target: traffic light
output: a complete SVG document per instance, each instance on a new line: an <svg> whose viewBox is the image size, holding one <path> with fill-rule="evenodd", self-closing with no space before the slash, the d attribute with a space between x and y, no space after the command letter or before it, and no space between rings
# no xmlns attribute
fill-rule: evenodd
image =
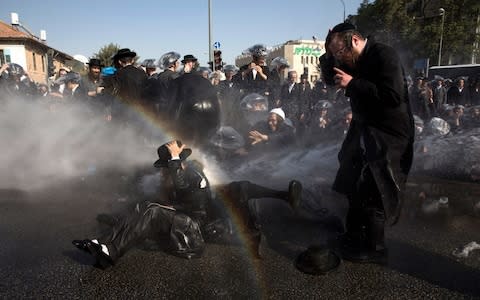
<svg viewBox="0 0 480 300"><path fill-rule="evenodd" d="M223 64L221 54L223 53L219 50L214 50L214 63L210 62L209 61L209 65L212 71L216 71L218 70L222 71L223 69Z"/></svg>
<svg viewBox="0 0 480 300"><path fill-rule="evenodd" d="M49 65L48 70L48 77L50 77L54 76L56 72L55 71L55 66L53 65Z"/></svg>
<svg viewBox="0 0 480 300"><path fill-rule="evenodd" d="M49 56L47 57L48 61L47 65L48 67L48 77L51 77L55 75L55 66L53 61L53 57Z"/></svg>

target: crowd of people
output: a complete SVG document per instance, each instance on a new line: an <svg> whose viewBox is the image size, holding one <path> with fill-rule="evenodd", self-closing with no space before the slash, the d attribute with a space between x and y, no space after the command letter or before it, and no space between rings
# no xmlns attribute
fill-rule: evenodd
<svg viewBox="0 0 480 300"><path fill-rule="evenodd" d="M414 83L410 80L409 92L412 110L415 115L424 122L428 122L433 118L438 118L442 119L448 123L452 133L457 133L468 129L480 127L480 77L474 78L459 77L454 80L444 78L440 76L436 76L433 80L429 81L422 77L417 77Z"/></svg>
<svg viewBox="0 0 480 300"><path fill-rule="evenodd" d="M189 53L182 58L177 52L166 52L159 60L147 59L140 63L135 62L136 53L128 49L120 49L113 58L113 66L104 66L97 57L89 60L87 73L82 75L64 67L60 68L56 77L49 85L34 83L22 67L13 63L3 65L0 70L0 87L3 91L1 98L5 101L17 95L43 104L48 110L55 112L67 109L70 103L82 104L92 117L139 127L146 136L154 135L137 122L129 111L132 105L140 108L167 126L171 126L185 140L207 141L220 126L230 128L240 135L241 142L236 141L237 149L228 149L230 154L243 156L257 149L272 148L282 148L293 145L305 147L328 141L342 141L348 130L352 117L349 99L344 90L327 84L321 78L312 86L307 79L307 74L301 74L289 69L289 62L284 57L276 57L267 65L267 51L265 45L257 44L248 49L253 59L250 63L239 68L233 65L219 65L220 69L213 72L208 68L199 66L197 58ZM407 80L412 112L417 116L416 121L424 126L434 117L446 120L453 134L480 126L480 81L476 79L458 78L454 81L436 76L434 80L428 81L422 77L417 77L415 82ZM198 97L210 98L207 102L197 99L188 99L192 92ZM283 81L280 74L285 72L287 76ZM228 141L221 141L225 146Z"/></svg>
<svg viewBox="0 0 480 300"><path fill-rule="evenodd" d="M326 84L326 77L310 86L307 74L296 74L285 58L277 57L267 64L267 48L259 43L248 49L253 61L243 66L225 65L215 72L199 66L197 58L190 54L182 56L172 51L161 56L157 61L148 59L137 65L135 52L127 48L121 49L113 56L113 66L103 66L98 58L89 59L87 75L83 76L63 68L52 86L36 86L20 66L13 64L2 65L0 89L6 91L0 95L0 101L7 101L15 94L44 103L48 110L55 112L67 109L72 102L82 106L89 117L137 128L146 139L153 138L155 128L146 128L132 113L132 107L140 109L175 134L175 139L197 148L210 149L221 158L236 156L243 159L254 153L274 151L296 146L307 147L322 142L343 142L339 157L340 166L332 189L347 196L350 205L346 220L346 232L338 240L341 257L356 262L384 262L387 254L384 239L384 225L398 222L405 184L413 159L414 119L412 112L418 115L414 120L428 122L434 118L444 118L455 133L472 126L480 126L480 83L467 88L464 79L459 79L457 85L444 86L445 80L438 78L432 83L424 83L422 78L408 87L398 56L393 48L363 37L352 24L343 23L334 27L328 34L326 43L328 58L333 61L331 72L335 86ZM190 172L185 161L192 151L173 141L158 148L159 161L155 165L160 169L164 180L169 182L179 206L162 203L148 203L114 227L111 236L103 244L95 239L73 241L75 246L92 254L105 266L109 266L137 241L157 233L169 234L176 245L177 253L189 258L203 250L202 230L209 231L204 228L203 215L196 216L194 211L182 208L182 201L199 193L203 195L209 185L201 168ZM287 191L276 191L250 183L234 183L219 190L228 195L233 193L244 214L244 223L249 224L252 213L247 206L248 199L268 195L284 200L296 208L302 187L298 182L292 181ZM302 258L298 268L310 268L312 256L319 255L318 251ZM287 71L289 76L283 81L280 74ZM260 241L252 238L256 250ZM468 117L464 115L467 108L472 111ZM249 226L256 235L259 231Z"/></svg>
<svg viewBox="0 0 480 300"><path fill-rule="evenodd" d="M190 54L182 57L176 52L165 53L156 63L154 59L148 59L139 64L135 62L136 53L128 49L120 49L113 57L113 66L104 66L98 58L91 58L85 74L75 72L66 67L61 67L56 77L47 84L37 84L30 79L28 73L16 63L3 64L0 77L1 101L9 101L19 96L29 101L36 102L52 113L60 113L73 105L81 106L90 117L139 128L145 136L155 135L137 121L131 112L132 108L140 109L174 131L184 140L200 143L208 139L220 126L233 128L244 140L232 154L244 155L254 149L283 147L291 145L310 145L331 138L340 140L347 131L351 116L348 100L341 90L334 90L320 81L312 88L305 74L300 75L295 71L288 71L287 80L281 80L281 74L290 67L285 58L277 57L267 66L267 51L264 45L255 45L249 49L252 56L252 62L239 68L233 65L222 65L220 70L213 72L207 68L199 66L197 58Z"/></svg>

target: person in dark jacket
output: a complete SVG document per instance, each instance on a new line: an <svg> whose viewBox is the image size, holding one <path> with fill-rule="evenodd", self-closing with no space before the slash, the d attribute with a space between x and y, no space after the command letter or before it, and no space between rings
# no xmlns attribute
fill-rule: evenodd
<svg viewBox="0 0 480 300"><path fill-rule="evenodd" d="M465 79L462 77L456 79L456 84L449 89L447 93L447 100L448 104L455 105L470 105L470 100L469 91L467 87L465 85Z"/></svg>
<svg viewBox="0 0 480 300"><path fill-rule="evenodd" d="M142 93L147 77L146 73L142 70L134 66L134 58L136 57L136 53L127 48L118 50L113 59L120 67L117 71L116 75L116 79L118 82L118 96L124 101L131 104L137 104L141 102L142 97Z"/></svg>
<svg viewBox="0 0 480 300"><path fill-rule="evenodd" d="M158 61L158 65L163 71L155 75L148 80L144 92L144 96L149 103L153 104L157 117L161 120L168 120L168 109L170 100L169 95L170 83L180 75L177 71L180 65L179 58L180 60L180 54L173 52L167 52L160 57Z"/></svg>
<svg viewBox="0 0 480 300"><path fill-rule="evenodd" d="M269 88L269 81L270 72L268 66L266 65L267 51L266 47L261 44L256 44L248 49L249 54L252 56L252 61L248 64L241 66L239 72L235 76L235 81L240 82L241 88L245 94L252 93L257 93L261 95L267 95Z"/></svg>
<svg viewBox="0 0 480 300"><path fill-rule="evenodd" d="M143 98L144 94L144 89L147 79L146 73L141 69L134 66L136 53L127 48L124 48L117 51L113 58L114 65L116 66L117 70L113 77L116 89L113 90L114 94L113 93L114 100L112 106L112 121L119 122L124 126L134 127L142 131L142 134L146 134L143 123L138 118L133 111L133 107L148 107L145 103Z"/></svg>
<svg viewBox="0 0 480 300"><path fill-rule="evenodd" d="M200 164L194 161L190 162L185 161L193 151L179 141L172 141L159 147L157 151L159 158L153 165L160 169L162 191L160 191L159 202L148 202L137 205L133 212L121 220L116 221L112 228L103 238L97 239L73 240L73 245L79 249L87 252L95 257L100 268L106 268L114 264L117 260L131 248L140 244L147 239L163 241L167 238L169 246L165 249L177 256L189 259L201 257L205 246L205 238L216 239L220 234L233 235L233 230L222 207L222 203L234 209L235 213L242 225L240 229L247 240L247 247L257 258L261 258L259 251L261 234L250 199L261 198L276 198L287 202L294 208L298 206L300 200L302 189L300 182L294 180L290 182L288 191L280 191L271 189L245 181L238 181L212 188ZM215 198L211 190L215 189Z"/></svg>
<svg viewBox="0 0 480 300"><path fill-rule="evenodd" d="M190 144L201 146L208 142L208 136L213 135L220 125L220 105L216 91L208 79L204 78L196 72L185 73L171 82L170 95L170 103L168 111L169 117L172 121L172 129L179 136Z"/></svg>
<svg viewBox="0 0 480 300"><path fill-rule="evenodd" d="M387 252L384 240L384 224L393 225L399 220L402 203L402 198L413 157L414 126L403 69L396 51L388 46L363 37L352 24L342 23L334 27L329 33L326 40L327 55L339 63L342 67L333 67L334 75L333 79L337 87L345 88L346 96L350 97L353 118L338 156L340 165L333 186L334 190L348 197L349 207L346 219L346 233L339 238L337 246L343 258L351 261L381 263L385 262Z"/></svg>
<svg viewBox="0 0 480 300"><path fill-rule="evenodd" d="M284 111L280 108L275 108L270 111L267 121L262 121L254 125L252 129L249 131L248 138L251 144L247 148L248 151L258 151L262 152L267 151L276 151L293 145L295 141L295 137L293 128L284 123L286 117Z"/></svg>

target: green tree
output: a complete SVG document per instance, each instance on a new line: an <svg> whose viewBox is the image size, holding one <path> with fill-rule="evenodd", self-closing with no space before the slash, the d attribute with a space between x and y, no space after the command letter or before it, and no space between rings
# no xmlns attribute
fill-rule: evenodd
<svg viewBox="0 0 480 300"><path fill-rule="evenodd" d="M96 54L95 52L93 57L100 59L100 60L104 66L109 66L113 65L112 57L115 55L120 48L120 46L116 44L112 43L102 47Z"/></svg>
<svg viewBox="0 0 480 300"><path fill-rule="evenodd" d="M441 64L448 64L471 63L472 55L478 51L479 34L475 32L480 29L480 2L476 0L377 0L371 3L364 2L358 10L357 15L349 17L349 21L357 25L361 31L367 35L373 35L378 40L389 44L398 50L403 61L408 69L412 68L414 60L420 58L430 58L430 64L434 64L438 61L440 38L442 32L442 16L439 8L445 9L445 17L443 31L442 56Z"/></svg>

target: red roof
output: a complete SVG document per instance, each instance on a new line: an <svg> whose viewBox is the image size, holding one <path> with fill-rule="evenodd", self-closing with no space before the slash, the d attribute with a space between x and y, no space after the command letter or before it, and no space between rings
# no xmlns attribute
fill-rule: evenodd
<svg viewBox="0 0 480 300"><path fill-rule="evenodd" d="M20 30L20 28L16 28L16 27L5 23L1 21L0 22L0 38L31 38L28 34Z"/></svg>

